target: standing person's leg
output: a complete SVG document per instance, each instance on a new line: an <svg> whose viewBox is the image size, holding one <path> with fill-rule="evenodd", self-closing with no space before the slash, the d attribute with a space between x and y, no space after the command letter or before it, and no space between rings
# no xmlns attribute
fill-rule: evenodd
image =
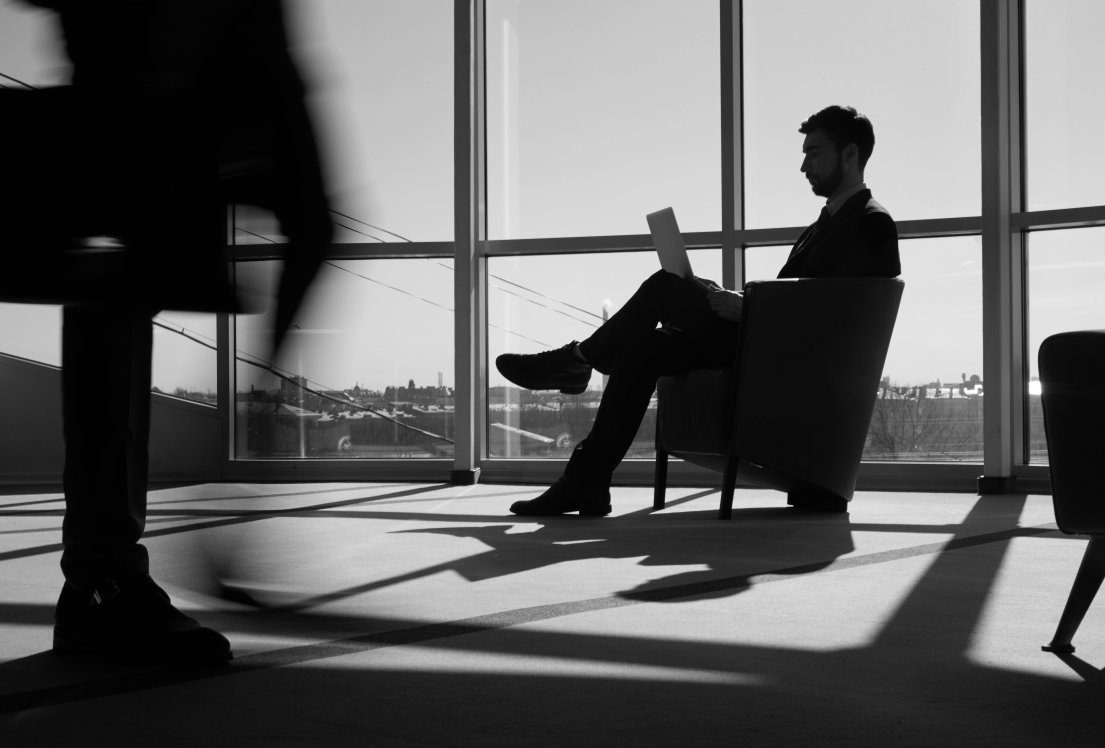
<svg viewBox="0 0 1105 748"><path fill-rule="evenodd" d="M56 651L96 653L129 660L190 663L219 662L230 658L229 644L221 634L203 627L174 608L165 592L150 578L147 549L138 542L145 525L152 341L151 313L135 308L107 306L67 306L63 312L62 375L63 422L66 447L64 482L66 502L61 567L66 580L55 613L54 646Z"/></svg>
<svg viewBox="0 0 1105 748"><path fill-rule="evenodd" d="M145 524L148 459L149 388L151 383L152 315L137 309L88 305L64 307L62 339L62 393L65 452L64 484L67 508L63 524L62 568L68 581L82 588L93 586L100 577L124 577L147 572L144 549L137 545Z"/></svg>

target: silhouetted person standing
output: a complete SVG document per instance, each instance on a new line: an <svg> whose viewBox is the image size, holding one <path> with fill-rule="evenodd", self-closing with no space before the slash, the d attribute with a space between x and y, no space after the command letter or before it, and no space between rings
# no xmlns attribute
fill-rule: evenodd
<svg viewBox="0 0 1105 748"><path fill-rule="evenodd" d="M661 270L645 281L625 305L586 340L533 355L503 354L496 359L497 369L510 381L527 389L557 389L568 394L584 392L593 369L609 375L591 431L576 447L561 478L536 499L516 502L509 509L519 515L547 516L573 512L600 517L611 512L610 487L613 471L626 454L645 414L658 377L683 373L698 368L725 368L735 359L743 296L699 279L686 279ZM827 199L819 219L798 238L778 278L892 276L900 274L896 227L889 213L872 197L863 180L864 169L875 145L871 122L851 107L832 106L820 111L801 124L799 132L805 135L801 168L814 193Z"/></svg>
<svg viewBox="0 0 1105 748"><path fill-rule="evenodd" d="M225 265L226 203L245 202L272 208L288 241L289 251L277 301L276 339L280 340L318 267L321 254L331 237L328 206L301 80L289 52L280 0L27 0L57 11L73 70L72 87L31 92L19 109L30 111L29 138L36 117L48 126L55 150L25 173L27 184L8 185L3 192L29 196L8 237L8 254L30 253L41 266L37 282L63 301L62 366L66 507L61 565L66 580L55 611L54 650L95 653L128 660L189 664L224 662L232 656L227 638L178 611L149 574L149 554L139 542L145 524L153 315L162 308L229 311L234 305ZM88 253L88 267L109 268L87 284L48 272ZM87 239L108 237L112 252L93 251ZM54 196L49 205L35 205L46 195Z"/></svg>

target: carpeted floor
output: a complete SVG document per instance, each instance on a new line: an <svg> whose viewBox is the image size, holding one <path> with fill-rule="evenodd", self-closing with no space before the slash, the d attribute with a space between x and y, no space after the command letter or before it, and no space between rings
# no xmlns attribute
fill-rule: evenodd
<svg viewBox="0 0 1105 748"><path fill-rule="evenodd" d="M664 512L652 512L650 488L616 488L610 518L520 519L505 511L512 501L537 495L534 486L375 484L212 484L154 490L146 536L156 575L182 609L228 635L236 657L226 669L164 670L58 657L49 653L53 605L60 587L60 493L5 491L0 508L0 745L259 745L456 746L1099 745L1105 721L1105 592L1081 625L1075 655L1061 658L1039 650L1051 637L1086 543L1056 532L1049 496L861 492L846 515L817 514L786 507L783 494L739 490L732 522L716 521L717 492L675 489Z"/></svg>

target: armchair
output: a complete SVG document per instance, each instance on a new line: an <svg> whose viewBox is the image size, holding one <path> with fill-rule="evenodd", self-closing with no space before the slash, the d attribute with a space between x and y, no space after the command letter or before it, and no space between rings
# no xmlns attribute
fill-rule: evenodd
<svg viewBox="0 0 1105 748"><path fill-rule="evenodd" d="M843 511L852 497L884 362L904 286L901 280L880 278L821 278L757 281L746 284L740 338L733 367L725 370L700 370L658 380L654 507L664 507L668 458L672 455L723 473L719 519L730 519L736 480L788 491L788 504Z"/></svg>

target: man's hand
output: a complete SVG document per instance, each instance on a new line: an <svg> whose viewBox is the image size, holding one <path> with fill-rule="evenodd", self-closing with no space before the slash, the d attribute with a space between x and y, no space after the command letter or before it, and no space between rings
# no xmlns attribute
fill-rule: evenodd
<svg viewBox="0 0 1105 748"><path fill-rule="evenodd" d="M726 320L736 322L741 321L743 302L743 293L730 291L713 286L707 293L707 297L711 310Z"/></svg>

